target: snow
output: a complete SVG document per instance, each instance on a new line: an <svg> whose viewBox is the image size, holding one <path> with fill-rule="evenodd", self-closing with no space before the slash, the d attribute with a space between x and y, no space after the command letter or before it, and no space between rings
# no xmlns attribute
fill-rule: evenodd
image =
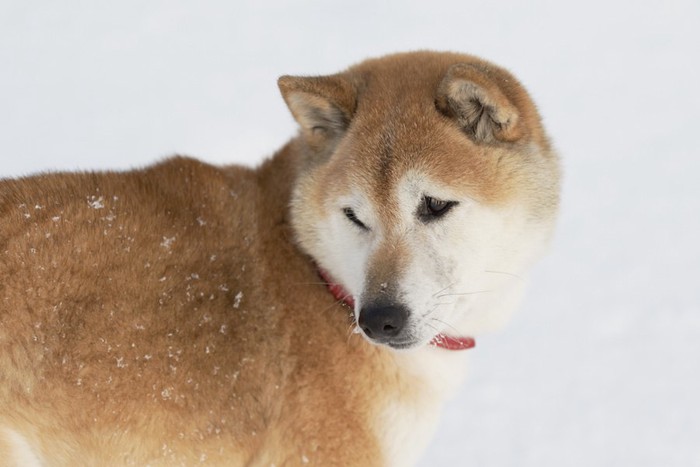
<svg viewBox="0 0 700 467"><path fill-rule="evenodd" d="M233 307L235 308L239 308L243 295L242 291L239 291L234 298L234 302Z"/></svg>
<svg viewBox="0 0 700 467"><path fill-rule="evenodd" d="M339 3L316 0L301 2L183 2L68 2L1 2L0 7L0 178L48 170L118 169L145 165L175 152L193 155L212 162L256 164L279 148L296 130L274 83L279 75L332 73L364 58L389 52L422 48L459 50L483 56L510 68L530 90L561 153L566 174L559 227L549 255L536 268L524 306L504 331L477 339L469 379L446 409L437 434L421 465L538 466L700 466L700 294L700 158L696 128L700 119L700 3L693 1L486 2L473 0ZM176 237L164 237L162 247L168 251Z"/></svg>
<svg viewBox="0 0 700 467"><path fill-rule="evenodd" d="M98 197L93 195L94 196L89 197L87 201L90 208L95 209L103 209L104 207L104 203L103 205L104 198L101 196Z"/></svg>
<svg viewBox="0 0 700 467"><path fill-rule="evenodd" d="M173 243L176 239L176 236L170 237L163 236L162 238L163 240L160 245L163 249L170 250Z"/></svg>

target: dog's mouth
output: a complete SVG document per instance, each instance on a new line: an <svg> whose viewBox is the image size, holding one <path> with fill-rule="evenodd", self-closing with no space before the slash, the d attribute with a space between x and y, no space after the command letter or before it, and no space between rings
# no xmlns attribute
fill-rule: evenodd
<svg viewBox="0 0 700 467"><path fill-rule="evenodd" d="M438 333L429 341L429 345L448 350L466 350L475 347L475 339L468 336L463 336L453 337L442 333ZM355 304L352 294L345 289L342 285L335 281L329 273L322 268L318 268L318 272L320 277L325 283L328 289L336 300L354 310ZM414 339L390 339L385 341L379 342L368 337L374 344L386 345L393 349L400 350L407 350L421 346L421 341Z"/></svg>
<svg viewBox="0 0 700 467"><path fill-rule="evenodd" d="M384 344L392 348L392 349L401 350L406 350L410 349L415 348L419 345L419 341L406 341L404 342L388 342Z"/></svg>
<svg viewBox="0 0 700 467"><path fill-rule="evenodd" d="M442 333L437 333L428 343L432 346L448 350L466 350L475 347L475 339L471 337L454 337L446 335ZM406 339L400 340L376 343L386 345L397 350L405 350L417 348L423 345L424 341L416 339Z"/></svg>

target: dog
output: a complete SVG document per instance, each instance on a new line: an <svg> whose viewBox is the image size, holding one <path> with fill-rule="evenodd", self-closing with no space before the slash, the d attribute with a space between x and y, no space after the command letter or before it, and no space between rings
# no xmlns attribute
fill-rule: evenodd
<svg viewBox="0 0 700 467"><path fill-rule="evenodd" d="M558 207L559 163L530 96L508 71L471 55L420 51L370 59L332 76L279 78L279 89L301 131L260 167L212 166L187 157L174 157L143 169L121 172L43 174L0 181L0 458L5 465L30 466L107 465L358 466L415 464L428 443L443 404L463 378L477 336L502 326L519 300L530 265L542 254L552 231Z"/></svg>

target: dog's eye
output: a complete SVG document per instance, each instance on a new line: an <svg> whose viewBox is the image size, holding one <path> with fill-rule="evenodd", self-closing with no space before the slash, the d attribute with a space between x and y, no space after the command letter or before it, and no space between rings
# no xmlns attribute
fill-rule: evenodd
<svg viewBox="0 0 700 467"><path fill-rule="evenodd" d="M363 230L369 230L369 229L363 222L358 219L352 208L348 207L347 207L343 209L343 211L347 219L348 219Z"/></svg>
<svg viewBox="0 0 700 467"><path fill-rule="evenodd" d="M422 221L427 222L434 220L443 216L453 207L458 204L456 201L447 201L441 200L428 196L424 196L423 201L419 209L418 214Z"/></svg>

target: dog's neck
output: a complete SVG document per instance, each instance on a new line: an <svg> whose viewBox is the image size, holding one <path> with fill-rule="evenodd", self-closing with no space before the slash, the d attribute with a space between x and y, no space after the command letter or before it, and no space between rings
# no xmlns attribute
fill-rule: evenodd
<svg viewBox="0 0 700 467"><path fill-rule="evenodd" d="M448 350L466 350L475 347L475 339L471 337L454 337L439 333L431 340L429 344L436 347ZM353 297L343 286L333 281L333 280L327 272L319 268L318 273L335 299L345 304L353 310L355 305Z"/></svg>

